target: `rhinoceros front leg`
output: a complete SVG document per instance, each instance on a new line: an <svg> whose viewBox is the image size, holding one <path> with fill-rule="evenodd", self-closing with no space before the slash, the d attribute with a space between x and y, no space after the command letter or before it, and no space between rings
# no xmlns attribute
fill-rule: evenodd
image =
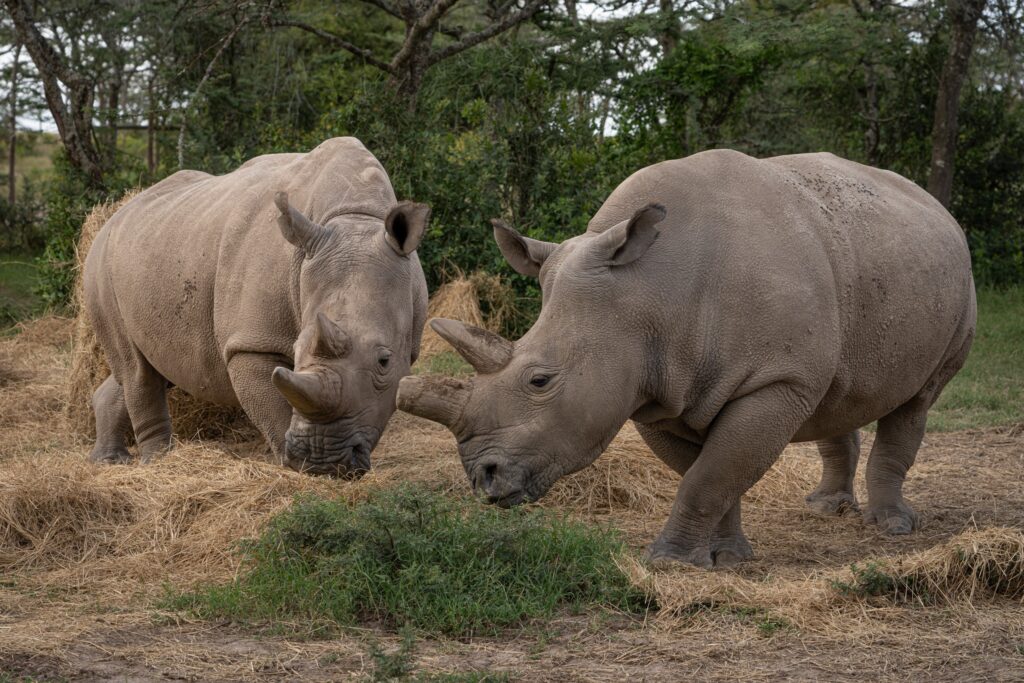
<svg viewBox="0 0 1024 683"><path fill-rule="evenodd" d="M715 566L726 566L753 558L753 550L742 529L740 521L740 505L738 500L725 514L715 528L711 540L711 556ZM701 446L686 440L674 434L639 423L635 423L638 432L657 457L681 476L685 475L701 453Z"/></svg>
<svg viewBox="0 0 1024 683"><path fill-rule="evenodd" d="M125 438L132 427L122 388L112 374L94 392L92 401L96 422L96 442L90 454L90 461L107 464L123 464L129 462L131 456L125 444Z"/></svg>
<svg viewBox="0 0 1024 683"><path fill-rule="evenodd" d="M279 463L284 463L285 445L285 436L289 427L292 415L292 408L284 397L273 384L272 375L275 368L283 365L280 358L273 355L254 353L235 354L228 363L228 370L233 389L245 413L264 436Z"/></svg>
<svg viewBox="0 0 1024 683"><path fill-rule="evenodd" d="M805 498L810 510L823 515L838 516L856 514L860 511L853 489L861 443L859 431L854 431L830 439L818 441L817 445L822 461L823 468L821 481L816 489Z"/></svg>
<svg viewBox="0 0 1024 683"><path fill-rule="evenodd" d="M722 524L741 535L739 508L741 496L758 481L777 459L799 427L810 414L810 403L785 384L779 383L762 389L727 404L716 419L698 457L681 482L669 519L660 535L647 551L651 561L678 561L706 568L716 567L715 534ZM724 566L734 559L732 553L719 553L718 559Z"/></svg>

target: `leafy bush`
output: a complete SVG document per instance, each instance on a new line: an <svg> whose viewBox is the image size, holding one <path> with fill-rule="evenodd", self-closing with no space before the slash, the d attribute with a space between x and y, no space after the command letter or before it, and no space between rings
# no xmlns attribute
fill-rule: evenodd
<svg viewBox="0 0 1024 683"><path fill-rule="evenodd" d="M365 620L459 636L488 633L534 618L549 616L562 606L604 605L637 612L651 607L647 599L618 568L615 559L625 551L614 532L582 525L538 508L521 508L508 511L482 505L471 498L454 498L416 488L377 492L361 503L303 497L274 521L260 538L245 545L245 570L235 582L170 597L165 606L207 618L226 618L243 622L305 622L314 633Z"/></svg>

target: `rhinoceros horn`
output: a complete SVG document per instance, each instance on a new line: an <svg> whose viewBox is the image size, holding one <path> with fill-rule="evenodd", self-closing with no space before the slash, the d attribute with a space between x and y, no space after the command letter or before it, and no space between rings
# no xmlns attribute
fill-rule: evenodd
<svg viewBox="0 0 1024 683"><path fill-rule="evenodd" d="M513 343L494 333L454 320L436 318L430 321L430 325L433 330L455 348L457 352L481 374L495 373L505 367L511 359L513 350Z"/></svg>
<svg viewBox="0 0 1024 683"><path fill-rule="evenodd" d="M322 312L317 312L312 343L314 355L327 358L342 358L349 353L351 346L350 338L339 327Z"/></svg>
<svg viewBox="0 0 1024 683"><path fill-rule="evenodd" d="M439 423L454 429L462 415L471 390L470 385L465 381L443 377L429 377L407 376L400 380L397 398L397 407L404 411Z"/></svg>
<svg viewBox="0 0 1024 683"><path fill-rule="evenodd" d="M280 213L278 220L278 226L283 235L291 244L302 249L307 257L311 257L318 247L325 239L328 232L325 228L312 222L298 210L291 206L286 192L276 192L274 199L275 203Z"/></svg>
<svg viewBox="0 0 1024 683"><path fill-rule="evenodd" d="M272 374L272 382L293 408L306 417L315 417L327 412L326 407L330 403L327 399L327 389L324 385L323 379L315 372L295 372L283 367L277 367Z"/></svg>

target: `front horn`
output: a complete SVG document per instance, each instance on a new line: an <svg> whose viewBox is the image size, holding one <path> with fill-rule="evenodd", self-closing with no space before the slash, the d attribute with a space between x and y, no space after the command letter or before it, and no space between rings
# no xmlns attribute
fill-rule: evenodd
<svg viewBox="0 0 1024 683"><path fill-rule="evenodd" d="M436 318L430 321L431 328L451 345L480 374L494 373L502 369L510 362L513 351L513 344L499 335L455 320Z"/></svg>
<svg viewBox="0 0 1024 683"><path fill-rule="evenodd" d="M273 384L293 408L306 417L315 417L325 413L323 400L326 390L322 378L315 373L292 371L284 367L278 367L273 371L272 378Z"/></svg>
<svg viewBox="0 0 1024 683"><path fill-rule="evenodd" d="M467 382L445 377L429 377L407 376L400 380L397 398L397 407L401 410L438 423L453 429L461 418L470 393L470 386Z"/></svg>

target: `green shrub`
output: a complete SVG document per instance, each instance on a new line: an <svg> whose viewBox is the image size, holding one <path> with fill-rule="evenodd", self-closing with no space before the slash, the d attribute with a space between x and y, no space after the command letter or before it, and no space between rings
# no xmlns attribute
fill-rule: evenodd
<svg viewBox="0 0 1024 683"><path fill-rule="evenodd" d="M310 497L298 499L290 509L276 518L260 538L245 545L245 568L236 582L169 597L164 606L206 618L225 618L247 623L300 622L313 634L365 620L457 636L492 633L532 618L549 616L563 606L601 605L638 612L651 607L647 597L631 585L614 561L625 550L613 531L590 527L539 508L498 509L469 498L454 498L416 488L405 487L376 493L360 504Z"/></svg>

